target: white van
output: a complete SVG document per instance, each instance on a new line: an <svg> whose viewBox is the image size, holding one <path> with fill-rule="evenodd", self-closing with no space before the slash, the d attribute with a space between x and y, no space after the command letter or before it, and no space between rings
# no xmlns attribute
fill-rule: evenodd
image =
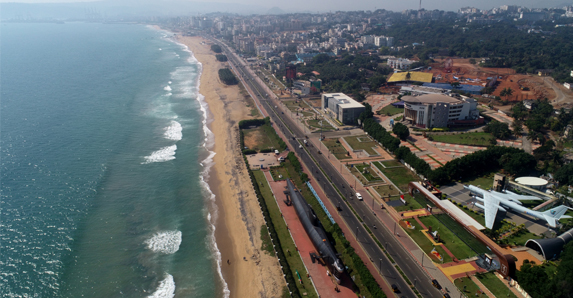
<svg viewBox="0 0 573 298"><path fill-rule="evenodd" d="M363 199L363 198L360 193L356 192L356 196L358 200L362 201Z"/></svg>

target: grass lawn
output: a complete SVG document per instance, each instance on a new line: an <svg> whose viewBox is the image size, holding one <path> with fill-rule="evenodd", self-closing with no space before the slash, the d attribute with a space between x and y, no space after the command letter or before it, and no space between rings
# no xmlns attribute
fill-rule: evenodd
<svg viewBox="0 0 573 298"><path fill-rule="evenodd" d="M261 250L265 251L266 252L272 256L275 256L275 251L274 251L272 242L266 225L264 223L261 227L261 232L260 230L261 235L260 237L262 242L261 246Z"/></svg>
<svg viewBox="0 0 573 298"><path fill-rule="evenodd" d="M343 159L348 159L351 157L347 155L347 150L339 143L341 142L336 143L338 139L330 138L332 139L324 139L322 142L335 157L340 160Z"/></svg>
<svg viewBox="0 0 573 298"><path fill-rule="evenodd" d="M474 251L477 253L492 253L486 246L467 231L466 231L464 227L459 224L449 216L445 214L435 214L434 216L451 231L467 245Z"/></svg>
<svg viewBox="0 0 573 298"><path fill-rule="evenodd" d="M414 219L410 219L408 220L415 229L407 229L409 228L404 229L410 236L421 248L429 257L432 261L440 263L440 262L431 252L434 247L432 243L421 230L420 224ZM443 258L443 263L447 263L452 261L452 258L439 246L437 246L436 249Z"/></svg>
<svg viewBox="0 0 573 298"><path fill-rule="evenodd" d="M274 180L276 181L281 180L285 180L288 178L289 178L287 170L283 167L277 166L276 167L272 167L270 168L271 174ZM279 176L279 175L283 177L282 178L280 177Z"/></svg>
<svg viewBox="0 0 573 298"><path fill-rule="evenodd" d="M379 182L384 180L379 176L378 175L375 170L372 169L369 164L363 165L365 164L355 164L354 166L362 175L364 177L369 181L367 182ZM366 174L365 172L366 169Z"/></svg>
<svg viewBox="0 0 573 298"><path fill-rule="evenodd" d="M384 161L381 161L382 164L387 167L392 167L403 166L399 161L393 160L388 160Z"/></svg>
<svg viewBox="0 0 573 298"><path fill-rule="evenodd" d="M327 131L335 130L335 128L331 126L329 122L325 120L315 119L311 120L308 120L307 123L311 128L315 128L320 129L322 128L322 130ZM322 127L320 123L320 122L322 122Z"/></svg>
<svg viewBox="0 0 573 298"><path fill-rule="evenodd" d="M350 165L347 166L351 173L356 177L357 177L360 182L364 185L370 184L368 183L370 182L366 179L364 177L354 165L354 167L350 167Z"/></svg>
<svg viewBox="0 0 573 298"><path fill-rule="evenodd" d="M524 200L520 201L524 207L531 209L545 202L544 200Z"/></svg>
<svg viewBox="0 0 573 298"><path fill-rule="evenodd" d="M463 207L458 206L458 207L471 217L477 221L479 223L485 226L485 218L483 214L484 213L477 212L477 213L473 211L468 209L464 209ZM453 203L456 204L457 206L457 203Z"/></svg>
<svg viewBox="0 0 573 298"><path fill-rule="evenodd" d="M393 207L395 210L399 212L411 210L416 210L424 208L424 205L422 205L416 200L409 195L407 194L405 195L404 196L405 201L406 199L407 204Z"/></svg>
<svg viewBox="0 0 573 298"><path fill-rule="evenodd" d="M297 252L296 247L285 224L284 220L281 216L281 212L266 180L262 171L252 171L258 184L261 185L260 190L266 203L273 224L277 233L283 251L286 257L293 275L296 280L296 271L299 272L303 281L303 285L297 282L297 286L301 294L307 293L307 297L317 297L317 293L312 288L310 280L307 277L307 272L304 266L301 258ZM308 288L303 288L304 284ZM290 254L286 251L290 251Z"/></svg>
<svg viewBox="0 0 573 298"><path fill-rule="evenodd" d="M488 174L480 177L474 178L474 179L461 181L464 184L477 186L485 190L490 189L493 185L493 172L492 174Z"/></svg>
<svg viewBox="0 0 573 298"><path fill-rule="evenodd" d="M507 238L506 238L509 244L519 246L524 246L528 239L541 239L541 237L535 234L528 231L522 231L520 232L512 235Z"/></svg>
<svg viewBox="0 0 573 298"><path fill-rule="evenodd" d="M436 218L433 216L427 216L425 217L421 217L419 218L426 227L432 227L432 232L437 230L440 237L441 241L450 251L454 256L460 260L468 258L476 255L476 253L458 237L449 229Z"/></svg>
<svg viewBox="0 0 573 298"><path fill-rule="evenodd" d="M276 132L270 124L266 124L255 128L243 130L245 146L251 149L259 151L265 149L277 149L280 151L286 150L286 144L282 148L279 142L280 138Z"/></svg>
<svg viewBox="0 0 573 298"><path fill-rule="evenodd" d="M285 101L283 102L287 107L290 110L294 112L302 108L306 111L313 112L312 110L304 101L300 100L298 101L292 100L290 101Z"/></svg>
<svg viewBox="0 0 573 298"><path fill-rule="evenodd" d="M476 278L478 278L482 284L483 284L497 297L507 297L518 298L511 291L507 286L506 283L502 282L499 278L495 276L493 272L489 272L485 274L476 274Z"/></svg>
<svg viewBox="0 0 573 298"><path fill-rule="evenodd" d="M466 277L462 277L455 280L454 283L461 292L462 292L468 297L487 297L487 295L483 294L482 294L480 289L470 278ZM477 296L475 295L479 293L479 295ZM465 291L464 289L465 286Z"/></svg>
<svg viewBox="0 0 573 298"><path fill-rule="evenodd" d="M408 192L408 186L409 182L414 181L419 181L419 178L403 166L399 167L391 168L385 168L378 162L373 162L374 165L389 179L398 187L404 192Z"/></svg>
<svg viewBox="0 0 573 298"><path fill-rule="evenodd" d="M490 144L490 139L495 138L491 134L483 132L472 132L470 133L463 133L451 135L444 135L432 134L431 136L434 141L446 143L466 145L487 146Z"/></svg>
<svg viewBox="0 0 573 298"><path fill-rule="evenodd" d="M377 111L377 114L381 115L385 115L390 116L405 112L404 111L404 108L397 108L390 104L390 105L387 106Z"/></svg>
<svg viewBox="0 0 573 298"><path fill-rule="evenodd" d="M373 149L371 148L376 147L377 147L377 143L373 141L372 141L365 135L361 135L363 136L358 136L346 137L344 138L349 145L355 150L361 150L359 149L365 150L368 154L373 155L375 155L380 154Z"/></svg>
<svg viewBox="0 0 573 298"><path fill-rule="evenodd" d="M388 184L389 185L381 185L375 186L373 187L378 194L382 197L396 196L400 194L400 191L393 186Z"/></svg>

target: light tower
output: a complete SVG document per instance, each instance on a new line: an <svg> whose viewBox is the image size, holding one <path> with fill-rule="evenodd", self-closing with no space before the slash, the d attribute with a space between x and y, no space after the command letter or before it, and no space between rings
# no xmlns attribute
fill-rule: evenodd
<svg viewBox="0 0 573 298"><path fill-rule="evenodd" d="M421 10L421 4L422 0L420 0L419 3L419 10Z"/></svg>

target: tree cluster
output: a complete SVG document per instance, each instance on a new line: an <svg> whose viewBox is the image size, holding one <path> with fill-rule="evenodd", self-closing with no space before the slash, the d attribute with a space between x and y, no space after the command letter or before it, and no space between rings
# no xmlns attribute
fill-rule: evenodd
<svg viewBox="0 0 573 298"><path fill-rule="evenodd" d="M517 280L522 288L530 295L534 298L573 297L573 242L569 242L565 247L561 255L561 261L557 267L555 274L548 274L544 267L547 265L537 265L533 262L526 260L520 269L517 273Z"/></svg>
<svg viewBox="0 0 573 298"><path fill-rule="evenodd" d="M569 74L570 70L573 69L573 27L565 27L555 28L555 23L549 23L537 22L536 25L545 26L547 31L552 31L552 34L528 34L527 30L522 30L512 22L501 22L487 25L479 24L465 24L461 26L454 20L443 19L433 20L417 20L410 19L397 21L390 27L377 28L365 34L397 36L401 37L396 45L410 45L414 43L423 43L425 46L406 47L397 54L409 58L416 55L423 61L430 55L437 56L452 56L474 58L487 57L491 58L482 66L491 67L509 67L514 69L519 73L534 73L539 69L554 69L552 75L558 82L573 81Z"/></svg>
<svg viewBox="0 0 573 298"><path fill-rule="evenodd" d="M363 126L363 130L384 146L386 149L393 153L399 148L400 144L400 140L394 137L383 127L372 118L369 118L364 121Z"/></svg>
<svg viewBox="0 0 573 298"><path fill-rule="evenodd" d="M395 152L396 158L402 160L414 168L417 174L420 174L426 176L432 171L430 167L427 162L415 155L409 148L405 146L401 146Z"/></svg>
<svg viewBox="0 0 573 298"><path fill-rule="evenodd" d="M220 69L218 73L219 73L219 77L223 83L224 83L227 85L233 85L238 84L238 81L234 74L227 68L223 68L225 69Z"/></svg>
<svg viewBox="0 0 573 298"><path fill-rule="evenodd" d="M253 119L241 120L238 125L240 129L246 129L252 126L260 126L265 124L270 123L270 119L271 118L267 117L263 119Z"/></svg>
<svg viewBox="0 0 573 298"><path fill-rule="evenodd" d="M216 57L217 60L221 62L225 62L229 60L228 59L226 55L222 54L217 54Z"/></svg>
<svg viewBox="0 0 573 298"><path fill-rule="evenodd" d="M222 53L222 49L219 45L213 44L215 45L211 45L211 50L216 53Z"/></svg>
<svg viewBox="0 0 573 298"><path fill-rule="evenodd" d="M490 122L485 126L484 131L488 133L491 133L495 138L504 140L509 138L511 136L511 132L507 123L504 123L494 120Z"/></svg>
<svg viewBox="0 0 573 298"><path fill-rule="evenodd" d="M535 159L521 149L509 147L491 146L485 150L481 150L465 156L450 161L443 166L432 171L427 177L433 182L437 184L443 184L455 180L462 180L473 177L479 177L484 174L496 171L502 168L512 174L520 174L528 171L535 167Z"/></svg>

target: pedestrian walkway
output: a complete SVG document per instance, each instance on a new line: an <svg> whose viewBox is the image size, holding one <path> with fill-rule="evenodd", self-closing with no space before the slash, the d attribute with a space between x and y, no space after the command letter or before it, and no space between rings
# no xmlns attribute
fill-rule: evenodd
<svg viewBox="0 0 573 298"><path fill-rule="evenodd" d="M480 289L483 293L489 297L496 297L486 286L481 283L481 281L474 276L470 276L470 278Z"/></svg>

